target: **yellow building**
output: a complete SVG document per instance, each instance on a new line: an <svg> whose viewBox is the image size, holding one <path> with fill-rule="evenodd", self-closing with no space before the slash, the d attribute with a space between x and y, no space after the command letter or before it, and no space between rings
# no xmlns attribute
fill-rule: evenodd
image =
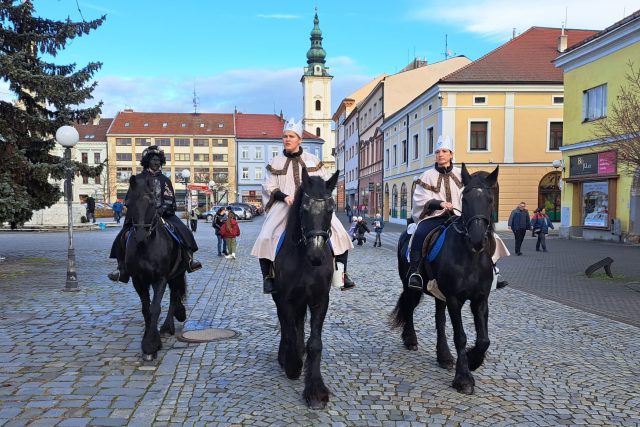
<svg viewBox="0 0 640 427"><path fill-rule="evenodd" d="M555 60L555 65L564 69L565 93L565 113L564 144L562 148L563 174L561 235L603 240L636 239L640 234L640 183L637 178L640 170L632 171L627 170L617 163L617 151L608 143L598 138L595 127L600 120L605 120L621 89L625 85L630 61L638 70L640 55L640 10L566 51ZM633 178L635 172L636 178L635 184Z"/></svg>
<svg viewBox="0 0 640 427"><path fill-rule="evenodd" d="M162 170L173 182L177 201L180 205L185 201L186 187L180 173L187 168L190 172L189 183L205 186L214 180L216 194L214 198L219 203L235 202L237 197L236 168L236 143L233 114L187 113L145 113L126 110L118 113L107 133L111 200L123 199L128 188L128 180L131 175L141 172L141 154L149 145L156 145L163 149L167 158L167 163ZM194 190L193 198L200 206L213 198L207 196L208 190Z"/></svg>
<svg viewBox="0 0 640 427"><path fill-rule="evenodd" d="M406 212L410 212L414 182L421 173L434 165L433 145L441 134L452 138L455 147L454 162L459 165L465 161L470 171L485 170L490 171L500 164L498 196L494 218L499 229L506 229L510 213L520 201L525 201L532 212L538 206L546 206L553 220L559 219L560 205L559 172L553 166L553 160L559 160L562 143L563 111L563 89L562 74L550 63L567 42L576 43L594 34L594 31L567 30L561 39L561 29L534 27L476 61L444 77L391 117L386 118L382 128L385 140L385 202L388 196L391 221L402 219ZM395 165L404 163L404 170L394 170Z"/></svg>

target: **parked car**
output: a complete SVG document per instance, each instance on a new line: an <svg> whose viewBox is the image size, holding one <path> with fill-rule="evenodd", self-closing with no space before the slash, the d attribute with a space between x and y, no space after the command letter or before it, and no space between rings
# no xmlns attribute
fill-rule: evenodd
<svg viewBox="0 0 640 427"><path fill-rule="evenodd" d="M252 219L253 215L250 209L242 206L233 205L229 205L228 208L229 209L233 210L234 213L237 217L239 219L249 220Z"/></svg>
<svg viewBox="0 0 640 427"><path fill-rule="evenodd" d="M199 218L201 219L205 219L206 222L211 222L217 212L221 207L226 207L224 206L219 205L217 206L213 206L211 210L205 211L200 213Z"/></svg>
<svg viewBox="0 0 640 427"><path fill-rule="evenodd" d="M235 203L230 203L229 206L239 206L249 210L250 211L252 216L257 216L260 214L257 207L255 205L246 203L234 202Z"/></svg>

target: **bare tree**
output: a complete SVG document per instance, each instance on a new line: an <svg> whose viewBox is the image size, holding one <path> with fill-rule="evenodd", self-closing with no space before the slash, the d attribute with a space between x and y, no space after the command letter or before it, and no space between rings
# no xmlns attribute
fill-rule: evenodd
<svg viewBox="0 0 640 427"><path fill-rule="evenodd" d="M618 161L621 165L625 166L633 173L637 173L640 169L640 67L634 67L634 63L630 61L628 65L629 70L626 76L626 83L622 86L616 100L612 103L610 111L606 118L595 122L595 137L611 142L612 148L617 149Z"/></svg>

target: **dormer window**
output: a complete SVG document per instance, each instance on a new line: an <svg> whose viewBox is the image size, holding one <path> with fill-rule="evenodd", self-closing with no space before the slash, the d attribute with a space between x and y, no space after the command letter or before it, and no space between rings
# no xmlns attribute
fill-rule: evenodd
<svg viewBox="0 0 640 427"><path fill-rule="evenodd" d="M199 127L202 128L206 127L205 126L205 124L204 123L200 123Z"/></svg>
<svg viewBox="0 0 640 427"><path fill-rule="evenodd" d="M129 122L125 122L124 126L127 127L131 126L130 125L130 123Z"/></svg>
<svg viewBox="0 0 640 427"><path fill-rule="evenodd" d="M218 128L223 128L224 126L224 124L223 123L219 123L218 126Z"/></svg>
<svg viewBox="0 0 640 427"><path fill-rule="evenodd" d="M487 103L487 97L485 96L475 96L474 95L473 100L474 105L483 105Z"/></svg>
<svg viewBox="0 0 640 427"><path fill-rule="evenodd" d="M184 128L186 128L186 123L181 123L181 127Z"/></svg>
<svg viewBox="0 0 640 427"><path fill-rule="evenodd" d="M162 127L165 128L169 125L167 124L169 123L165 122L163 124L162 122Z"/></svg>
<svg viewBox="0 0 640 427"><path fill-rule="evenodd" d="M143 127L144 126L145 127L149 127L149 123L144 123Z"/></svg>

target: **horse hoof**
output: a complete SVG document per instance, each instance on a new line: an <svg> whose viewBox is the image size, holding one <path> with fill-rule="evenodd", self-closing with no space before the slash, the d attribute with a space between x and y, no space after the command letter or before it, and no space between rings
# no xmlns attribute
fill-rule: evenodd
<svg viewBox="0 0 640 427"><path fill-rule="evenodd" d="M441 368L449 370L452 370L454 366L454 361L452 360L438 360L438 364Z"/></svg>
<svg viewBox="0 0 640 427"><path fill-rule="evenodd" d="M405 348L411 351L417 351L418 349L418 345L413 343L405 343Z"/></svg>
<svg viewBox="0 0 640 427"><path fill-rule="evenodd" d="M474 382L473 380L469 381L465 381L454 379L452 386L460 393L468 395L472 395L474 392Z"/></svg>
<svg viewBox="0 0 640 427"><path fill-rule="evenodd" d="M312 399L307 399L307 404L310 409L315 410L322 410L326 408L327 402L327 401Z"/></svg>
<svg viewBox="0 0 640 427"><path fill-rule="evenodd" d="M147 362L151 362L152 361L157 357L157 353L152 353L154 354L143 354L142 359L143 357L143 361Z"/></svg>

